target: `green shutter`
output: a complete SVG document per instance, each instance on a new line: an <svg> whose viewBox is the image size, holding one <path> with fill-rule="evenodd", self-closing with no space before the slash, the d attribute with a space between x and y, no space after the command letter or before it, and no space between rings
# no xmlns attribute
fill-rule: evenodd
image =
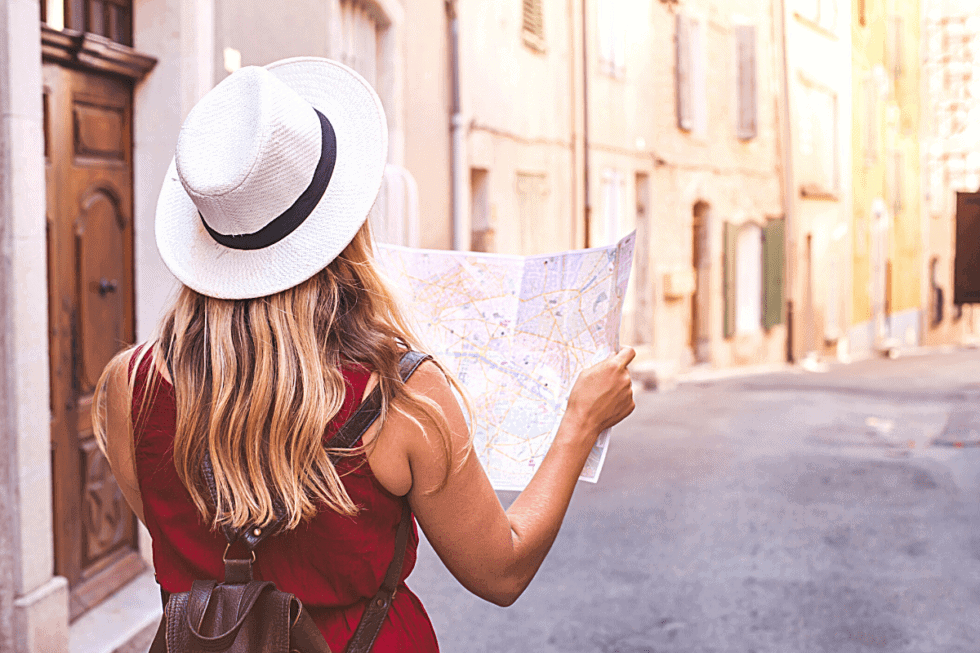
<svg viewBox="0 0 980 653"><path fill-rule="evenodd" d="M723 260L724 292L724 337L729 338L733 336L735 332L736 288L736 246L738 227L726 221L724 225L724 256Z"/></svg>
<svg viewBox="0 0 980 653"><path fill-rule="evenodd" d="M785 227L785 221L782 217L768 220L763 233L763 324L766 330L784 322Z"/></svg>

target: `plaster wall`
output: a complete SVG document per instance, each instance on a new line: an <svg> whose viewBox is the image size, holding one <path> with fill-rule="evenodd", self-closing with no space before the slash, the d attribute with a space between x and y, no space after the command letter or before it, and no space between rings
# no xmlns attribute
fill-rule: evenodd
<svg viewBox="0 0 980 653"><path fill-rule="evenodd" d="M561 3L543 3L544 40L541 48L530 47L523 41L520 3L479 3L460 5L460 59L462 110L468 133L466 158L470 168L487 169L490 188L490 219L495 233L493 251L511 254L539 254L574 247L575 223L572 206L574 194L572 65L575 49L569 37L574 19L567 6ZM541 220L533 224L522 224L518 211L518 174L543 177L545 190Z"/></svg>
<svg viewBox="0 0 980 653"><path fill-rule="evenodd" d="M850 313L852 232L850 223L851 209L851 192L852 72L849 3L821 0L822 6L837 7L836 19L832 27L817 24L805 17L806 8L815 5L797 0L786 0L785 26L786 30L792 160L794 185L788 192L788 199L792 204L792 221L787 227L788 285L794 305L793 349L797 359L811 353L836 353L837 342L845 336ZM803 193L801 173L806 163L801 147L807 106L807 91L817 87L836 98L835 130L823 136L832 140L836 148L836 188L827 194L814 196Z"/></svg>
<svg viewBox="0 0 980 653"><path fill-rule="evenodd" d="M54 577L50 443L46 226L39 5L33 0L10 0L0 5L0 285L0 347L0 393L0 466L1 525L4 531L0 569L0 648L18 653L64 650L67 646L68 594L64 578Z"/></svg>
<svg viewBox="0 0 980 653"><path fill-rule="evenodd" d="M898 3L889 0L871 0L865 3L863 17L858 6L853 6L852 23L853 96L854 100L852 141L854 255L853 260L852 320L855 325L872 319L875 230L879 229L888 242L885 250L890 266L890 280L880 280L888 289L887 304L889 313L918 312L921 307L923 242L919 137L920 121L920 14L918 2ZM905 342L905 333L891 328L897 321L887 319L883 336ZM875 201L888 208L888 217L876 227L873 215ZM900 38L888 37L898 20L902 27ZM852 341L852 349L860 352L864 338Z"/></svg>
<svg viewBox="0 0 980 653"><path fill-rule="evenodd" d="M450 154L450 120L451 94L448 40L448 24L443 2L415 2L405 13L404 31L409 37L405 38L404 84L405 106L405 141L404 164L418 184L421 228L421 244L422 248L449 249L452 245Z"/></svg>
<svg viewBox="0 0 980 653"><path fill-rule="evenodd" d="M158 63L148 76L136 86L134 97L134 221L137 341L149 339L179 285L164 264L157 251L154 233L154 221L157 198L176 146L177 135L184 118L197 101L211 88L214 82L214 64L212 57L214 46L214 0L150 0L139 4L134 12L134 47L157 58Z"/></svg>
<svg viewBox="0 0 980 653"><path fill-rule="evenodd" d="M740 2L689 2L677 11L658 3L634 3L627 12L626 60L620 77L601 73L594 59L590 101L594 171L609 167L625 171L627 207L624 232L636 226L636 173L650 175L651 199L646 290L652 294L652 316L634 316L635 294L627 304L627 321L649 322L651 356L682 366L692 361L692 296L676 297L665 292L665 277L692 270L694 206L700 201L709 205L708 250L710 261L708 315L711 364L721 367L779 361L784 358L785 327L724 337L723 223L759 223L782 216L779 127L780 87L772 3ZM703 22L707 127L703 134L679 129L676 108L676 11ZM734 29L741 24L756 26L757 135L744 141L736 133L737 82ZM592 175L593 237L602 229L601 175Z"/></svg>
<svg viewBox="0 0 980 653"><path fill-rule="evenodd" d="M980 334L980 309L971 305L963 306L961 310L953 305L953 270L955 247L956 192L976 192L980 187L980 0L922 0L923 96L923 234L923 343L931 345L976 342ZM943 290L942 321L937 321L937 290ZM963 86L957 82L962 79L969 80ZM949 47L961 43L963 48Z"/></svg>
<svg viewBox="0 0 980 653"><path fill-rule="evenodd" d="M711 318L712 362L720 366L782 360L785 336L783 327L729 339L723 338L722 222L760 222L782 215L778 134L779 82L771 2L689 2L682 9L705 21L709 129L695 136L676 127L675 12L668 5L630 0L622 6L624 54L622 66L614 71L600 62L599 4L588 0L585 7L589 126L589 233L586 241L578 236L586 218L579 188L583 178L581 155L581 3L544 3L542 48L523 42L520 6L502 3L461 8L463 112L468 130L466 154L470 167L487 171L495 252L533 254L581 246L606 244L636 227L637 174L650 183L649 241L636 252L649 258L646 280L633 279L625 307L624 342L635 338L650 343L647 353L682 366L690 362L691 297L667 298L662 291L664 275L691 271L693 207L699 201L711 203ZM757 136L743 141L736 137L736 83L734 26L747 23L757 25ZM544 219L533 225L524 224L519 213L518 173L540 175L547 180ZM607 170L620 179L623 208L613 235L604 212L603 191ZM635 315L637 286L648 294L647 314Z"/></svg>

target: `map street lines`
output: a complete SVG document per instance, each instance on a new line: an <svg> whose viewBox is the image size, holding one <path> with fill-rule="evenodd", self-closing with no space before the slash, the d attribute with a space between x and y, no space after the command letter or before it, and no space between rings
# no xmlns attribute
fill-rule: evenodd
<svg viewBox="0 0 980 653"><path fill-rule="evenodd" d="M378 262L401 294L401 300L425 346L459 378L475 408L474 447L496 490L523 490L551 445L567 403L568 395L580 371L617 351L622 308L630 273L635 232L614 245L549 255L526 257L450 251L420 250L388 245L378 245ZM607 430L599 438L579 478L596 483L604 461L609 435Z"/></svg>

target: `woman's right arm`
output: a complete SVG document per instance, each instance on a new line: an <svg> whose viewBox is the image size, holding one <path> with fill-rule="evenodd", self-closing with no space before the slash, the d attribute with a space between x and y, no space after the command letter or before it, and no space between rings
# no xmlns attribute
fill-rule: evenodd
<svg viewBox="0 0 980 653"><path fill-rule="evenodd" d="M468 438L464 417L446 379L434 365L424 365L408 384L409 389L435 400L444 411L451 431L452 471L444 485L447 461L434 424L421 420L421 428L403 415L392 413L383 430L401 441L406 451L413 481L407 498L428 540L451 573L470 591L498 605L510 605L519 597L536 573L557 536L577 480L599 433L625 418L634 408L628 365L635 355L630 347L583 372L575 384L553 444L526 488L505 512L472 448L467 446Z"/></svg>

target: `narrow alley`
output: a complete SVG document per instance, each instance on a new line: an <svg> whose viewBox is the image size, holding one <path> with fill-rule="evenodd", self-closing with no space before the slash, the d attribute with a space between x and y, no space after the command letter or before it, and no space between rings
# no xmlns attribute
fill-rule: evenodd
<svg viewBox="0 0 980 653"><path fill-rule="evenodd" d="M456 583L426 545L409 583L428 607L445 653L468 651L601 652L607 653L676 652L973 652L980 635L976 614L980 600L980 413L980 350L958 350L947 353L871 360L831 368L825 373L790 372L682 385L672 392L638 394L638 409L615 433L599 484L580 483L559 538L534 582L514 606L504 609L479 601ZM505 505L513 495L500 493Z"/></svg>

